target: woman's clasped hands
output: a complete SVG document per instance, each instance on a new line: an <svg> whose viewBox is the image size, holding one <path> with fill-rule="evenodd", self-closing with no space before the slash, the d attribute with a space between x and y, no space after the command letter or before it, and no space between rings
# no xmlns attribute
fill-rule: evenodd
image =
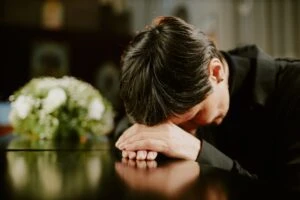
<svg viewBox="0 0 300 200"><path fill-rule="evenodd" d="M200 150L201 146L200 140L171 122L167 122L154 126L148 126L140 124L135 124L128 128L120 137L116 143L116 147L122 151L122 156L125 158L141 160L155 160L159 152L169 157L190 160L195 160Z"/></svg>

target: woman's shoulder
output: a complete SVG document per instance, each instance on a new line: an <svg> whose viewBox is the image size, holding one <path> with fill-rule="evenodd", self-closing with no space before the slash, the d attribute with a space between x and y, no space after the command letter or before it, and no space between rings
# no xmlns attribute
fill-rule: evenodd
<svg viewBox="0 0 300 200"><path fill-rule="evenodd" d="M267 53L261 48L255 44L250 44L248 45L238 46L235 48L226 51L231 55L239 56L243 57L261 59L273 59L272 56L271 56Z"/></svg>

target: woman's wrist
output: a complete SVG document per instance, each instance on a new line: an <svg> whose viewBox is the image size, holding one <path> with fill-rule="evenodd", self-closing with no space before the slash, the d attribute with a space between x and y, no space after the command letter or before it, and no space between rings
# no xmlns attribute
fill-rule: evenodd
<svg viewBox="0 0 300 200"><path fill-rule="evenodd" d="M192 146L194 146L193 150L194 148L192 156L192 160L194 160L195 161L199 155L201 150L201 140L200 140L197 138L195 138L195 144Z"/></svg>

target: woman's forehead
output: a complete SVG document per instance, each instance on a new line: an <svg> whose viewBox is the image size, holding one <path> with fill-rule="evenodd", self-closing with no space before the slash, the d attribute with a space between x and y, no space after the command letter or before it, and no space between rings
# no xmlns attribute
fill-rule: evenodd
<svg viewBox="0 0 300 200"><path fill-rule="evenodd" d="M188 121L195 117L195 115L199 112L202 107L203 102L202 102L198 104L193 107L183 114L176 115L169 118L171 119L169 119L172 123L176 124L180 124L184 122Z"/></svg>

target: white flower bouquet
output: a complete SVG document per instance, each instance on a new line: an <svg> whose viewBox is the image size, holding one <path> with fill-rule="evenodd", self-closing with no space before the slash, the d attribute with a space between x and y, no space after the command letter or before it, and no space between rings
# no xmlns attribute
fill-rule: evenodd
<svg viewBox="0 0 300 200"><path fill-rule="evenodd" d="M10 97L11 107L9 118L11 124L16 134L27 135L40 139L53 139L76 138L91 136L105 135L112 131L114 124L114 112L111 103L104 98L99 92L89 84L73 77L66 76L62 78L45 77L41 78L35 78L30 81Z"/></svg>

